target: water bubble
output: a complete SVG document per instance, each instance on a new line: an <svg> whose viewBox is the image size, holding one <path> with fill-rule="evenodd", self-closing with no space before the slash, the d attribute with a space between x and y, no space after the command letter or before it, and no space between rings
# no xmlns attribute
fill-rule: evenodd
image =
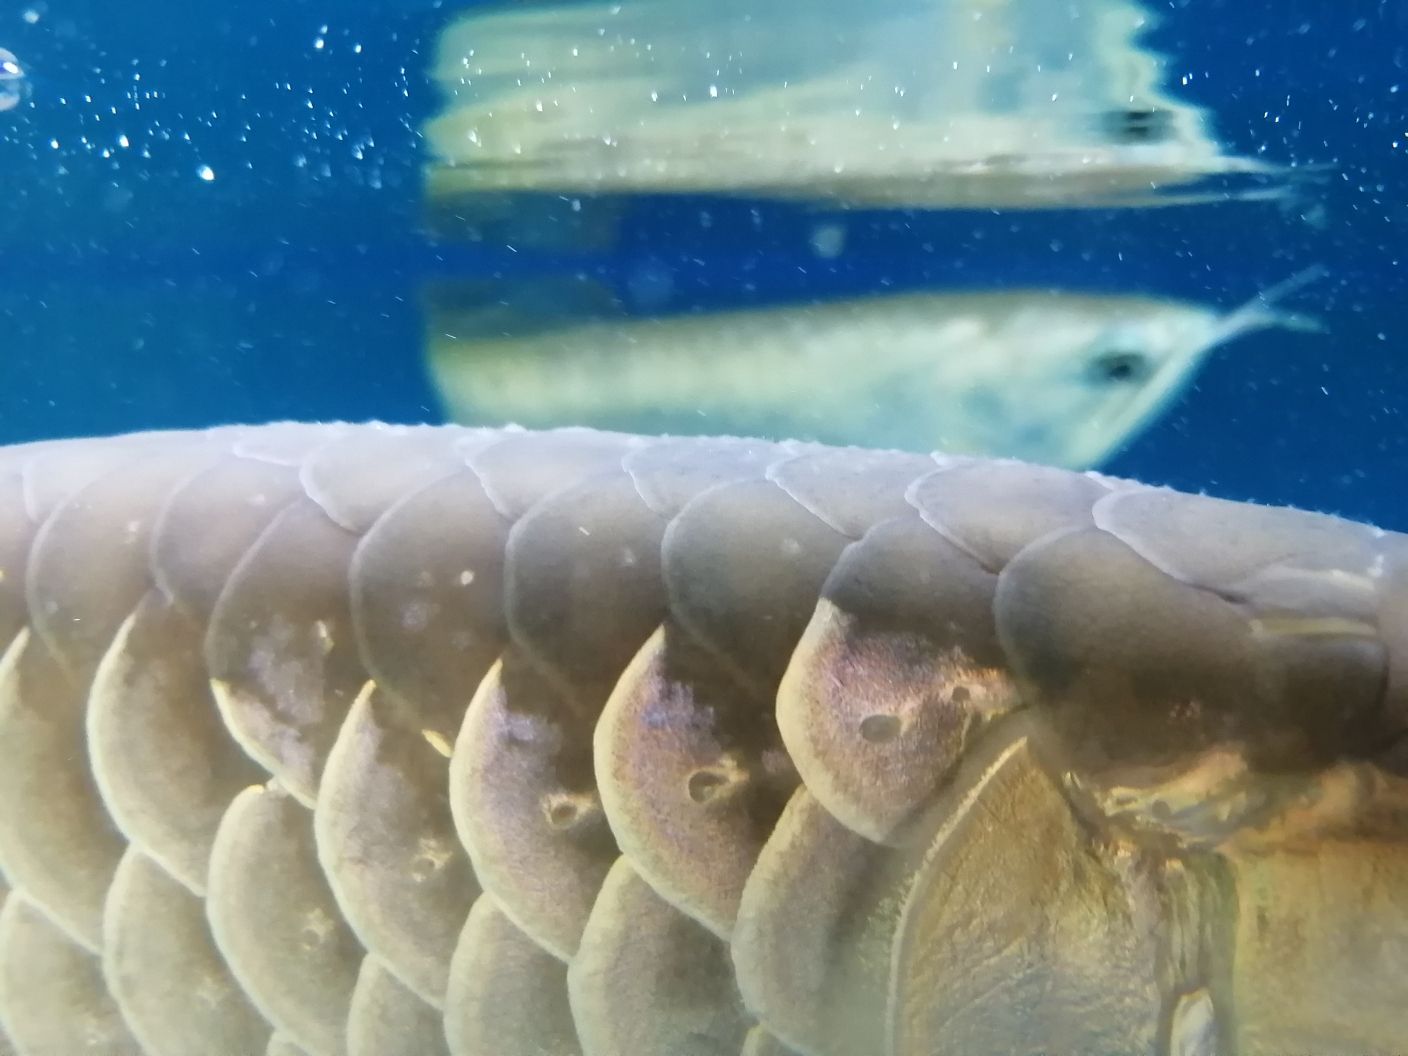
<svg viewBox="0 0 1408 1056"><path fill-rule="evenodd" d="M837 222L826 222L818 224L813 228L809 239L810 247L817 257L827 260L833 260L841 256L845 249L847 230L844 224Z"/></svg>
<svg viewBox="0 0 1408 1056"><path fill-rule="evenodd" d="M28 98L30 84L25 70L15 55L7 49L0 47L0 113L16 109Z"/></svg>

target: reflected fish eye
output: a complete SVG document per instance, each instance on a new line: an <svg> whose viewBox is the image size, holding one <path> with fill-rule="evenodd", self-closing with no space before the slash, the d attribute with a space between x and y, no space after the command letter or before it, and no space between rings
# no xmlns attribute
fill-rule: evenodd
<svg viewBox="0 0 1408 1056"><path fill-rule="evenodd" d="M1132 109L1107 112L1104 116L1105 131L1118 142L1129 143L1161 142L1169 138L1173 131L1172 115L1168 111L1159 109Z"/></svg>
<svg viewBox="0 0 1408 1056"><path fill-rule="evenodd" d="M1111 350L1098 355L1091 361L1090 370L1094 379L1101 382L1116 383L1126 383L1142 381L1151 374L1151 364L1149 359L1144 353L1128 350Z"/></svg>

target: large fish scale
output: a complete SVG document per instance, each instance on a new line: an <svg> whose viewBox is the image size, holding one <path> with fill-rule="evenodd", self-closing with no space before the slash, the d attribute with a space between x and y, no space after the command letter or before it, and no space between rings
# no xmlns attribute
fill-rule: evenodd
<svg viewBox="0 0 1408 1056"><path fill-rule="evenodd" d="M286 425L0 449L0 1052L492 1056L916 1056L937 1051L1154 1054L1387 1053L1408 1033L1408 864L1402 704L1404 538L1324 516L1236 504L1022 464L733 440L669 440L596 433Z"/></svg>

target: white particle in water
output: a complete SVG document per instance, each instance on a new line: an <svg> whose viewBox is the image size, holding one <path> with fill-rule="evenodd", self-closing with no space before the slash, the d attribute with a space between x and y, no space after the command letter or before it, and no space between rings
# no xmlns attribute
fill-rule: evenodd
<svg viewBox="0 0 1408 1056"><path fill-rule="evenodd" d="M215 171L208 165L201 165L197 171L197 175L202 181L211 182L215 180Z"/></svg>

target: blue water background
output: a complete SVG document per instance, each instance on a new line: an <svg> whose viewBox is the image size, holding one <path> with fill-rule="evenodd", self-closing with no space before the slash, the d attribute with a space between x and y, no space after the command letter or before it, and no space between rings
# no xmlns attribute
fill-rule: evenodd
<svg viewBox="0 0 1408 1056"><path fill-rule="evenodd" d="M1208 0L1153 5L1167 16L1151 39L1175 60L1185 97L1210 107L1231 150L1326 168L1293 208L1246 203L1182 209L1048 213L849 214L847 252L836 262L817 261L806 244L816 214L780 204L686 200L634 204L619 252L572 262L507 246L436 246L421 233L419 124L440 102L425 74L439 27L470 5L384 0L288 0L0 3L0 44L19 55L33 79L32 104L0 116L0 441L281 418L432 421L440 414L422 371L420 289L433 277L523 275L583 262L619 284L644 270L669 274L681 296L706 304L895 286L1050 285L1169 294L1231 306L1308 265L1325 264L1330 277L1295 300L1327 324L1321 336L1269 332L1238 341L1215 356L1173 412L1107 466L1113 472L1227 496L1304 505L1408 529L1408 281L1408 0L1345 4Z"/></svg>

